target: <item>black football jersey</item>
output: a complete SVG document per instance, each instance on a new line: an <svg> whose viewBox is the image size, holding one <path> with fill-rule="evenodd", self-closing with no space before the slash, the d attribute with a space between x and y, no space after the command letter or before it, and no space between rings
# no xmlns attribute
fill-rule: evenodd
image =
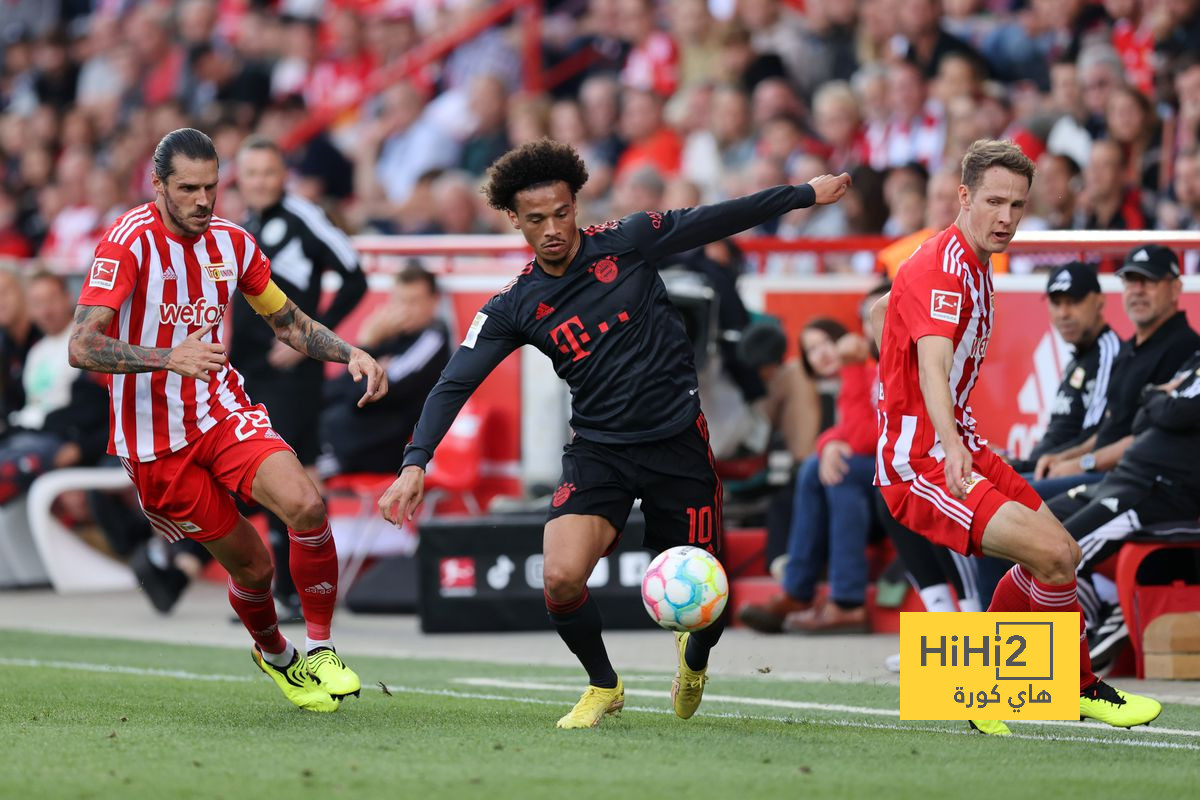
<svg viewBox="0 0 1200 800"><path fill-rule="evenodd" d="M643 212L581 230L581 247L561 277L550 276L534 260L476 314L463 341L427 399L402 465L425 466L469 395L506 356L522 345L531 344L551 359L557 374L568 383L572 396L572 428L581 438L604 443L650 442L670 437L694 421L700 410L692 346L656 268L665 258L749 229L792 209L810 206L816 201L812 186L780 186L718 204L668 212Z"/></svg>

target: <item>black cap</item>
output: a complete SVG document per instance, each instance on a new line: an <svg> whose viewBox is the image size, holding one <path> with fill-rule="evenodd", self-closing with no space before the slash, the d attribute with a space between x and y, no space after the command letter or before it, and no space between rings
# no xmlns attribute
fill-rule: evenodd
<svg viewBox="0 0 1200 800"><path fill-rule="evenodd" d="M1174 251L1167 247L1157 244L1146 244L1133 249L1127 257L1122 267L1116 271L1118 276L1130 272L1139 274L1151 280L1158 281L1170 278L1178 278L1181 273L1178 259Z"/></svg>
<svg viewBox="0 0 1200 800"><path fill-rule="evenodd" d="M1065 294L1075 300L1081 299L1089 294L1101 292L1096 267L1077 261L1063 265L1052 270L1048 280L1046 292L1047 296L1058 294Z"/></svg>

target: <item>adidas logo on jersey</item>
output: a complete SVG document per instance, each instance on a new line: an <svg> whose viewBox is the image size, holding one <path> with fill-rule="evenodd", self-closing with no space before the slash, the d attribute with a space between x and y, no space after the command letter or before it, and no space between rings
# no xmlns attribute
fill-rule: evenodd
<svg viewBox="0 0 1200 800"><path fill-rule="evenodd" d="M220 321L224 312L224 306L209 306L207 300L201 296L193 304L185 305L166 303L159 305L159 311L160 321L164 324L173 325L177 324L192 325L199 325L214 324Z"/></svg>
<svg viewBox="0 0 1200 800"><path fill-rule="evenodd" d="M304 590L306 593L313 594L329 594L335 591L335 587L326 581L320 583L309 587Z"/></svg>
<svg viewBox="0 0 1200 800"><path fill-rule="evenodd" d="M535 313L535 319L540 320L553 313L556 309L543 303L539 303Z"/></svg>
<svg viewBox="0 0 1200 800"><path fill-rule="evenodd" d="M162 274L162 278L164 281L169 280L177 280L177 275L172 266L168 265Z"/></svg>

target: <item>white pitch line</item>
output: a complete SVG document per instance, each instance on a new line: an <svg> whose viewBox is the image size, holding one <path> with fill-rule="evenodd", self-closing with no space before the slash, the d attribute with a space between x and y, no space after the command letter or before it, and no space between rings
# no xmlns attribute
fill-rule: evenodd
<svg viewBox="0 0 1200 800"><path fill-rule="evenodd" d="M698 717L764 721L792 724L807 724L859 729L963 735L976 735L967 728L957 728L890 723L871 723L846 720L757 715L728 712L698 712ZM1020 739L1043 742L1048 741L1194 751L1200 751L1200 745L1187 743L1092 737L1063 736L1051 734L1039 735L1015 733L1005 739ZM564 702L538 698L402 686L388 685L388 690L394 693L401 693L447 697L451 698L508 702L565 707ZM672 716L674 711L658 707L626 706L623 710Z"/></svg>
<svg viewBox="0 0 1200 800"><path fill-rule="evenodd" d="M895 709L880 708L728 695L706 694L704 698L711 702L716 702L802 710L813 710L898 718L900 712ZM482 687L505 688L530 691L559 691L573 693L578 691L577 685L507 680L481 677L451 679L456 683ZM1093 722L1033 720L1017 720L1017 724L1074 728L1085 731L1113 730L1108 726ZM1140 726L1127 731L1135 735L1150 735L1157 734L1200 737L1200 730ZM625 695L653 698L670 697L668 692L625 687Z"/></svg>
<svg viewBox="0 0 1200 800"><path fill-rule="evenodd" d="M195 673L183 671L133 667L116 665L34 659L21 659L0 657L0 665L7 666L38 668L53 668L102 673L112 673L151 677L166 677L202 681L225 682L249 682L257 679L249 676Z"/></svg>
<svg viewBox="0 0 1200 800"><path fill-rule="evenodd" d="M0 657L0 666L64 669L78 671L180 679L213 682L251 682L258 679L250 676L213 673L203 674L184 671L67 661ZM745 719L786 723L803 723L853 728L961 734L970 732L951 728L888 723L871 723L813 718L801 718L721 712L699 712L699 717ZM1053 734L1037 735L1017 733L1008 738L1047 741L1074 742L1167 749L1200 750L1200 745L1184 743L1091 737L1058 736ZM464 692L447 689L433 689L388 685L388 691L455 698L561 706L563 701L507 695ZM805 708L820 710L861 708L864 713L894 714L893 710L816 704L805 704ZM743 698L713 695L708 698L727 697L726 702L755 701L751 704L780 707L796 701L776 701L764 702L762 698ZM1200 736L1200 731L1155 728L1136 730L1152 734L1168 734ZM555 684L523 684L511 682L519 688L542 687L555 691L574 691L574 688ZM625 706L627 710L668 715L674 712L662 708ZM1081 723L1032 723L1025 724L1057 724L1094 730L1099 728ZM627 694L637 693L662 698L667 693L626 689ZM494 679L460 679L462 680L489 681Z"/></svg>
<svg viewBox="0 0 1200 800"><path fill-rule="evenodd" d="M882 709L856 706L740 696L710 694L704 696L711 702L725 702L766 707L802 710L817 710L866 715L899 717L899 711L894 709ZM475 686L529 690L558 691L577 691L577 687L558 684L512 681L502 679L482 678L456 678L454 682ZM660 698L670 696L667 692L626 687L625 694L632 696Z"/></svg>

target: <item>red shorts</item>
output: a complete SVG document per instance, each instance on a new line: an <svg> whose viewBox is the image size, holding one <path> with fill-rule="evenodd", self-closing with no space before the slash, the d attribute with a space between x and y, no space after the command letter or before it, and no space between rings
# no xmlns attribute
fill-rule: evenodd
<svg viewBox="0 0 1200 800"><path fill-rule="evenodd" d="M922 472L912 481L879 487L884 499L894 518L904 526L937 544L945 546L965 555L980 555L983 532L999 508L1006 502L1016 501L1036 512L1044 502L1032 487L998 456L988 449L973 454L973 481L964 500L957 500L947 489L943 462L937 462Z"/></svg>
<svg viewBox="0 0 1200 800"><path fill-rule="evenodd" d="M288 444L273 430L265 408L260 404L233 412L183 449L149 462L122 460L137 490L141 505L152 526L170 542L187 538L200 542L212 541L228 534L238 522L239 514L231 492L252 503L252 485L259 465L271 454L282 451L293 452Z"/></svg>

